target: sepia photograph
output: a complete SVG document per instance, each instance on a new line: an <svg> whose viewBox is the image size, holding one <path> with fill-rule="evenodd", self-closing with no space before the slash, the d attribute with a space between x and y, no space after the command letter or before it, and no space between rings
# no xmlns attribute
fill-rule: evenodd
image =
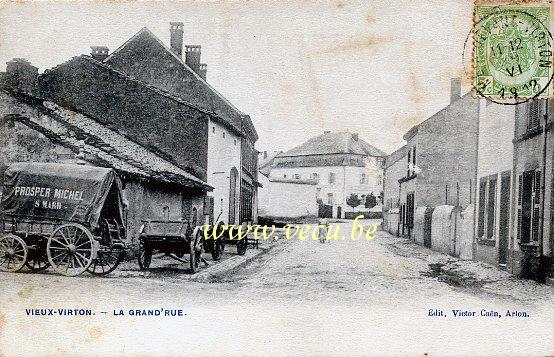
<svg viewBox="0 0 554 357"><path fill-rule="evenodd" d="M115 1L83 0L0 0L0 356L554 356L554 101L554 6L552 0L176 0Z"/></svg>

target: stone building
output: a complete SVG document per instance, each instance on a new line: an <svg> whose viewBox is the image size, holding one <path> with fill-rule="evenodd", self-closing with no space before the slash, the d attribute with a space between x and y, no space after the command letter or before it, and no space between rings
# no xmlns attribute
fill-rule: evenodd
<svg viewBox="0 0 554 357"><path fill-rule="evenodd" d="M47 71L41 76L39 82L42 95L59 104L68 104L120 130L146 146L169 155L181 166L208 183L214 190L210 194L212 205L210 219L225 223L237 223L241 220L256 220L258 182L256 166L257 153L254 146L258 137L254 126L249 116L243 113L206 82L207 65L201 62L201 45L183 45L183 23L171 22L169 32L170 46L168 47L147 28L142 29L110 54L108 48L101 46L92 46L91 56L80 56ZM156 101L150 100L144 93L155 93Z"/></svg>
<svg viewBox="0 0 554 357"><path fill-rule="evenodd" d="M379 200L382 195L383 165L386 154L358 137L358 133L342 132L331 132L327 131L290 150L276 155L273 159L268 177L270 181L278 179L292 182L296 181L303 182L307 180L316 182L316 193L315 200L320 202L320 207L329 211L319 215L345 218L345 213L354 209L347 204L348 196L357 195L361 203L357 210L362 210L367 196L372 195ZM274 195L284 194L275 191ZM269 193L266 197L273 197Z"/></svg>
<svg viewBox="0 0 554 357"><path fill-rule="evenodd" d="M403 137L406 142L404 149L396 153L394 158L395 162L399 160L398 156L402 153L405 169L404 176L396 179L396 171L389 170L393 177L386 178L387 183L397 179L399 186L399 223L398 234L413 237L412 232L415 222L415 212L417 207L427 207L431 208L441 205L448 205L465 208L474 203L474 196L475 176L477 161L477 142L479 107L479 101L473 98L469 92L461 97L461 84L459 79L452 79L451 83L450 104L421 123L411 128ZM390 198L397 198L384 196L385 203Z"/></svg>
<svg viewBox="0 0 554 357"><path fill-rule="evenodd" d="M124 183L125 213L127 224L127 241L132 247L137 248L137 236L143 219L184 219L196 224L202 224L204 217L205 194L212 189L207 183L183 169L163 155L158 154L106 125L77 111L68 109L49 101L15 90L10 86L4 86L0 91L0 139L3 144L0 150L0 178L9 164L21 161L74 163L114 168Z"/></svg>
<svg viewBox="0 0 554 357"><path fill-rule="evenodd" d="M534 100L516 106L513 156L513 198L512 202L513 218L513 240L511 244L509 253L512 272L521 276L543 280L550 276L551 282L554 275L553 257L554 237L554 187L554 145L553 128L554 100Z"/></svg>

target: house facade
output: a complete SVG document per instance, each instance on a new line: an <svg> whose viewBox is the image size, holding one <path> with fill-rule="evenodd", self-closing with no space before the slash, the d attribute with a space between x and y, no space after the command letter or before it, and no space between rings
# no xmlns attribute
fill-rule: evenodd
<svg viewBox="0 0 554 357"><path fill-rule="evenodd" d="M93 45L91 56L79 56L44 73L39 80L42 92L57 103L68 103L96 118L104 118L106 112L112 113L125 108L125 113L116 113L107 124L112 125L142 143L163 151L184 168L207 182L214 189L210 194L210 220L230 224L256 217L257 182L255 172L251 167L256 158L254 146L257 139L257 134L249 116L244 114L206 82L207 65L201 62L201 45L183 45L183 23L173 21L170 25L170 46L168 47L147 28L142 29L112 53L105 47ZM118 77L117 83L126 82L116 89L117 96L111 96L104 88L114 88L113 80ZM153 93L157 101L135 95L136 91ZM141 125L132 125L140 118ZM185 109L196 114L184 113ZM174 112L166 110L175 107Z"/></svg>
<svg viewBox="0 0 554 357"><path fill-rule="evenodd" d="M422 241L421 237L416 237L413 231L416 223L416 210L421 207L422 211L443 205L459 207L464 210L474 203L475 174L477 163L477 145L479 114L479 101L473 98L470 93L461 96L461 81L456 78L451 80L450 104L421 123L411 128L403 137L406 143L404 147L389 158L387 163L393 167L385 172L390 176L385 179L387 185L393 185L394 181L398 182L398 194L387 189L384 201L394 202L398 198L398 216L399 224L396 234ZM404 172L402 177L397 177L403 165Z"/></svg>
<svg viewBox="0 0 554 357"><path fill-rule="evenodd" d="M511 209L513 197L512 191L513 175L513 142L515 107L497 104L489 101L481 100L479 120L478 151L478 157L476 183L476 211L475 254L474 258L506 269L509 258L509 250L513 248L511 238L513 232L511 228Z"/></svg>
<svg viewBox="0 0 554 357"><path fill-rule="evenodd" d="M406 163L407 151L410 149L406 144L386 157L383 175L383 190L384 194L383 211L383 229L395 235L399 235L401 231L400 228L400 207L401 185L400 180L406 176L407 165Z"/></svg>
<svg viewBox="0 0 554 357"><path fill-rule="evenodd" d="M385 153L359 138L358 133L342 132L324 132L323 134L310 139L306 142L288 151L279 154L273 158L273 162L268 176L270 180L301 181L309 180L316 182L316 199L327 212L322 216L330 216L336 218L344 218L349 211L362 210L368 195L373 195L378 202L382 196L383 182L383 169ZM352 195L356 195L360 201L360 205L354 208L348 205L347 199Z"/></svg>
<svg viewBox="0 0 554 357"><path fill-rule="evenodd" d="M514 183L513 191L514 195L512 208L513 212L513 243L510 251L512 268L512 272L521 276L542 280L554 277L553 256L553 250L554 230L553 225L554 199L553 176L554 148L553 127L554 101L551 99L530 101L516 107L515 119L513 171Z"/></svg>

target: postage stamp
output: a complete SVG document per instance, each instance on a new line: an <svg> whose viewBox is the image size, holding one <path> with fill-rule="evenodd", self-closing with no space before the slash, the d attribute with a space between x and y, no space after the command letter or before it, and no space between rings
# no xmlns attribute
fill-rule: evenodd
<svg viewBox="0 0 554 357"><path fill-rule="evenodd" d="M553 96L552 84L553 70L553 39L551 29L551 6L547 3L530 6L516 5L508 5L496 6L476 4L474 14L474 30L473 65L474 89L475 95L508 104L515 104L535 98L547 98Z"/></svg>

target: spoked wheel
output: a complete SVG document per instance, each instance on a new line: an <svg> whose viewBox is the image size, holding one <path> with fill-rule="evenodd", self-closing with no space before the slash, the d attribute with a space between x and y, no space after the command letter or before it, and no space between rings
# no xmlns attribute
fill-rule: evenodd
<svg viewBox="0 0 554 357"><path fill-rule="evenodd" d="M194 231L189 243L190 261L190 266L192 273L198 272L200 268L200 263L202 259L203 243L202 231L197 227Z"/></svg>
<svg viewBox="0 0 554 357"><path fill-rule="evenodd" d="M125 257L125 251L119 248L100 248L97 254L97 258L93 260L91 264L87 269L88 272L95 275L103 275L108 274L115 270Z"/></svg>
<svg viewBox="0 0 554 357"><path fill-rule="evenodd" d="M96 257L96 252L97 248L92 235L88 229L81 225L72 223L63 225L55 229L49 238L47 244L47 254L49 263L57 273L67 276L76 276L82 274L91 264Z"/></svg>
<svg viewBox="0 0 554 357"><path fill-rule="evenodd" d="M0 235L0 271L11 272L16 272L23 268L26 261L28 253L28 247L22 238L12 234Z"/></svg>
<svg viewBox="0 0 554 357"><path fill-rule="evenodd" d="M217 239L216 238L215 240L213 236L210 237L210 242L211 254L214 261L216 261L220 260L225 248L225 237L223 233L221 232L224 230L224 226L221 224L219 224L214 227Z"/></svg>
<svg viewBox="0 0 554 357"><path fill-rule="evenodd" d="M42 241L43 242L29 248L28 256L25 265L27 268L35 272L45 271L50 265L48 259L46 251L46 242Z"/></svg>
<svg viewBox="0 0 554 357"><path fill-rule="evenodd" d="M148 270L150 266L152 258L152 249L143 245L141 245L141 246L138 258L138 263L141 270Z"/></svg>

